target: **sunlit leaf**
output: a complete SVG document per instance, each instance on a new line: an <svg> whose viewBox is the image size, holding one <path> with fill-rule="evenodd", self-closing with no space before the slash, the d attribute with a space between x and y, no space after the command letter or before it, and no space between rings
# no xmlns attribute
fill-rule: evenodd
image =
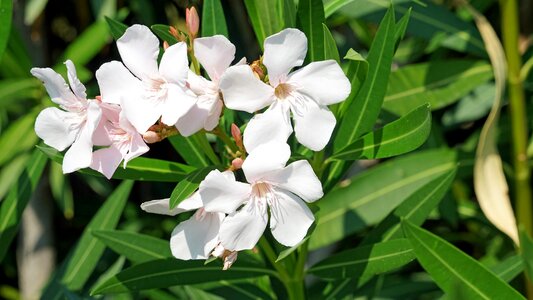
<svg viewBox="0 0 533 300"><path fill-rule="evenodd" d="M224 15L224 12L220 0L204 0L203 5L201 19L201 36L205 37L217 35L223 35L228 37L228 32Z"/></svg>
<svg viewBox="0 0 533 300"><path fill-rule="evenodd" d="M260 47L263 48L263 43L265 38L280 31L283 25L283 20L278 12L279 4L279 0L244 0L245 6Z"/></svg>
<svg viewBox="0 0 533 300"><path fill-rule="evenodd" d="M11 24L13 9L13 0L0 0L0 58L2 57L6 48L9 38L11 30Z"/></svg>
<svg viewBox="0 0 533 300"><path fill-rule="evenodd" d="M335 40L332 35L328 28L325 24L321 24L323 25L323 29L324 51L324 58L325 60L332 59L340 63L340 59L339 54Z"/></svg>
<svg viewBox="0 0 533 300"><path fill-rule="evenodd" d="M174 189L170 197L169 204L169 208L172 209L176 207L179 203L186 199L190 196L196 191L200 184L211 171L217 167L213 166L209 166L204 168L196 170L187 175L184 179L179 182Z"/></svg>
<svg viewBox="0 0 533 300"><path fill-rule="evenodd" d="M299 0L297 12L297 22L298 26L306 35L308 43L308 50L306 58L306 62L310 62L324 60L324 34L323 23L325 22L324 17L324 13L322 0Z"/></svg>

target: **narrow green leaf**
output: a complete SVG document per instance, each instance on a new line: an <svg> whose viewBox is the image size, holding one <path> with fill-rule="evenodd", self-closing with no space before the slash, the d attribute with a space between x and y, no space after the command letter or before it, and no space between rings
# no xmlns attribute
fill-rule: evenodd
<svg viewBox="0 0 533 300"><path fill-rule="evenodd" d="M112 36L115 40L118 40L124 33L128 26L116 20L110 18L106 16L105 20L108 26L110 32Z"/></svg>
<svg viewBox="0 0 533 300"><path fill-rule="evenodd" d="M128 162L126 170L121 166L118 167L112 178L117 179L131 179L139 181L152 181L173 182L177 182L184 178L189 173L196 169L190 166L168 161L141 157L138 157L129 162ZM51 159L55 162L61 164L63 160L63 154L53 148L46 146L37 146L37 148L47 155ZM82 173L102 177L103 175L89 168L78 171Z"/></svg>
<svg viewBox="0 0 533 300"><path fill-rule="evenodd" d="M397 239L389 241L360 247L332 255L316 264L311 267L308 272L325 279L366 278L379 274L394 270L406 264L415 259L414 253L408 240L406 239Z"/></svg>
<svg viewBox="0 0 533 300"><path fill-rule="evenodd" d="M9 38L11 30L11 24L13 8L13 0L0 0L0 58L3 57L4 52L6 48Z"/></svg>
<svg viewBox="0 0 533 300"><path fill-rule="evenodd" d="M245 6L260 47L263 49L263 43L265 38L280 31L283 25L283 21L277 10L278 7L277 0L244 0Z"/></svg>
<svg viewBox="0 0 533 300"><path fill-rule="evenodd" d="M55 163L50 165L49 178L50 189L53 197L56 202L63 213L66 219L71 219L74 215L74 203L72 189L69 181L69 177L64 175L62 171L61 165Z"/></svg>
<svg viewBox="0 0 533 300"><path fill-rule="evenodd" d="M321 24L323 25L323 29L324 51L324 60L332 59L340 63L340 59L339 54L336 43L331 33L328 28L325 24Z"/></svg>
<svg viewBox="0 0 533 300"><path fill-rule="evenodd" d="M229 270L223 271L221 265L213 263L205 266L202 261L184 261L173 259L155 260L140 264L134 266L121 272L94 289L92 295L135 291L158 288L165 288L171 286L203 283L224 280L232 280L249 278L267 275L276 277L278 275L273 271L259 266L237 262Z"/></svg>
<svg viewBox="0 0 533 300"><path fill-rule="evenodd" d="M454 290L460 285L463 294L470 299L525 299L522 295L515 290L478 262L455 247L443 239L430 232L423 229L412 224L407 221L402 221L402 227L406 236L410 241L417 258L421 265L431 276L440 288L447 293L453 294Z"/></svg>
<svg viewBox="0 0 533 300"><path fill-rule="evenodd" d="M370 244L378 242L382 242L401 237L403 235L400 222L402 218L409 221L415 225L421 225L446 194L452 183L455 177L456 172L456 168L453 169L434 179L423 186L410 196L401 204L377 226L371 232L367 234L365 238L361 244Z"/></svg>
<svg viewBox="0 0 533 300"><path fill-rule="evenodd" d="M205 37L217 35L223 35L228 37L228 32L225 18L223 8L221 4L220 0L205 0L203 4L201 20L202 20L201 29L201 36Z"/></svg>
<svg viewBox="0 0 533 300"><path fill-rule="evenodd" d="M284 23L284 28L292 28L296 27L296 5L294 1L295 0L279 0L283 2L281 4L283 7L283 12L282 10Z"/></svg>
<svg viewBox="0 0 533 300"><path fill-rule="evenodd" d="M306 58L306 62L320 61L324 59L324 37L323 24L325 21L323 4L322 0L299 0L298 4L297 15L298 26L305 34L308 40L308 50Z"/></svg>
<svg viewBox="0 0 533 300"><path fill-rule="evenodd" d="M19 100L28 99L37 99L42 96L43 91L41 82L38 79L32 78L25 79L17 78L15 79L5 79L0 81L0 108L5 108L15 103Z"/></svg>
<svg viewBox="0 0 533 300"><path fill-rule="evenodd" d="M40 180L41 175L47 162L47 157L38 150L34 150L32 155L27 164L25 169L19 177L17 181L11 188L6 198L0 203L0 261L2 261L6 254L10 244L18 231L23 212L29 201Z"/></svg>
<svg viewBox="0 0 533 300"><path fill-rule="evenodd" d="M39 110L40 109L34 109L29 112L10 124L10 125L0 136L0 149L3 149L0 153L0 166L12 160L12 158L18 154L25 152L33 148L38 139L35 133L34 128L35 119Z"/></svg>
<svg viewBox="0 0 533 300"><path fill-rule="evenodd" d="M119 220L133 185L133 181L124 181L119 185L97 212L85 229L80 238L66 269L61 281L65 286L74 291L79 290L82 288L92 273L105 249L105 245L92 236L91 231L115 228Z"/></svg>
<svg viewBox="0 0 533 300"><path fill-rule="evenodd" d="M402 154L412 151L421 146L426 140L429 135L431 128L431 114L429 106L426 104L419 107L403 117L395 121L388 124L383 127L365 135L351 144L340 150L331 157L331 159L344 160L354 160L362 158L369 159L385 158Z"/></svg>
<svg viewBox="0 0 533 300"><path fill-rule="evenodd" d="M200 147L195 143L195 139L192 137L184 137L180 135L176 135L168 138L169 141L174 148L187 163L192 166L199 167L204 167L210 164ZM202 134L201 132L196 134Z"/></svg>
<svg viewBox="0 0 533 300"><path fill-rule="evenodd" d="M196 191L200 184L205 178L216 166L210 166L200 169L196 170L190 173L181 181L177 184L172 193L170 197L169 204L169 209L173 209L181 202L186 199Z"/></svg>
<svg viewBox="0 0 533 300"><path fill-rule="evenodd" d="M278 262L284 259L299 248L302 244L306 243L309 238L310 238L310 234L308 232L308 235L297 244L280 252L275 262L277 263Z"/></svg>
<svg viewBox="0 0 533 300"><path fill-rule="evenodd" d="M402 39L404 38L409 22L411 15L412 10L410 7L407 11L396 24L396 29L394 37L394 39L396 43L395 48L395 53L398 48Z"/></svg>
<svg viewBox="0 0 533 300"><path fill-rule="evenodd" d="M524 268L524 263L522 258L518 255L514 255L506 259L495 265L490 267L490 270L500 278L506 282L509 282L515 278L521 273L523 272Z"/></svg>
<svg viewBox="0 0 533 300"><path fill-rule="evenodd" d="M174 36L170 34L170 25L156 24L150 27L155 34L162 40L168 42L169 45L172 45L178 42L178 41Z"/></svg>
<svg viewBox="0 0 533 300"><path fill-rule="evenodd" d="M96 230L91 233L100 241L117 253L124 256L129 260L135 263L140 263L152 260L170 258L172 255L170 250L169 241L164 240L150 236L134 232L121 231L115 230Z"/></svg>
<svg viewBox="0 0 533 300"><path fill-rule="evenodd" d="M523 260L525 269L529 279L533 284L533 241L531 238L523 228L520 228L519 236L520 238L520 250Z"/></svg>
<svg viewBox="0 0 533 300"><path fill-rule="evenodd" d="M31 153L22 153L13 158L10 162L5 164L0 170L0 203L8 192L10 188L17 180L21 175L24 170L31 155Z"/></svg>
<svg viewBox="0 0 533 300"><path fill-rule="evenodd" d="M387 93L384 100L383 107L387 110L399 115L404 115L414 108L424 103L429 102L433 111L453 103L493 77L492 69L489 63L482 61L466 60L462 59L460 60L433 61L419 64L411 65L396 70L391 73L388 86Z"/></svg>
<svg viewBox="0 0 533 300"><path fill-rule="evenodd" d="M350 81L351 87L351 91L349 97L345 101L340 103L339 106L340 107L337 113L340 119L345 111L346 111L359 91L368 73L368 63L364 57L353 49L349 49L347 53L344 58L345 60L349 60L347 71L346 73L347 77Z"/></svg>
<svg viewBox="0 0 533 300"><path fill-rule="evenodd" d="M394 38L395 30L394 11L392 6L387 12L380 25L368 54L367 60L369 65L368 75L356 95L351 94L348 99L353 96L354 98L347 109L346 114L351 117L342 118L333 144L335 150L339 150L354 141L363 134L370 131L374 125L382 105L385 94L384 88L387 84L391 66L395 43Z"/></svg>
<svg viewBox="0 0 533 300"><path fill-rule="evenodd" d="M314 249L328 245L362 229L380 222L392 211L418 189L434 179L450 171L456 167L456 152L446 149L439 149L415 153L388 161L344 182L342 186L338 187L324 196L317 204L320 209L317 215L317 226L310 240L310 248Z"/></svg>

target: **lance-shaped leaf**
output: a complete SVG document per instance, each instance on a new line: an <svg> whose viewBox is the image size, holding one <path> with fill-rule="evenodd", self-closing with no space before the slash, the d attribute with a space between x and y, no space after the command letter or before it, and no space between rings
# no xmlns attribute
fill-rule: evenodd
<svg viewBox="0 0 533 300"><path fill-rule="evenodd" d="M326 25L322 23L323 29L324 51L324 60L332 59L340 63L340 59L339 54L335 40L332 35L330 31Z"/></svg>
<svg viewBox="0 0 533 300"><path fill-rule="evenodd" d="M199 167L204 167L210 164L208 160L204 154L201 149L197 144L192 136L188 137L184 137L180 135L176 135L168 138L169 141L174 148L180 155L184 159L186 163L192 166ZM196 134L202 134L198 133Z"/></svg>
<svg viewBox="0 0 533 300"><path fill-rule="evenodd" d="M7 45L11 30L11 22L13 10L13 0L0 0L0 57L2 57Z"/></svg>
<svg viewBox="0 0 533 300"><path fill-rule="evenodd" d="M28 161L25 168L17 180L12 186L6 198L0 203L0 261L2 261L13 239L18 231L22 217L23 212L39 182L42 173L47 161L47 157L36 148Z"/></svg>
<svg viewBox="0 0 533 300"><path fill-rule="evenodd" d="M244 0L247 12L259 44L262 50L265 38L280 31L284 23L283 18L279 12L280 5L283 4L277 0Z"/></svg>
<svg viewBox="0 0 533 300"><path fill-rule="evenodd" d="M202 182L209 172L216 168L216 166L209 166L204 168L196 170L190 173L181 181L177 184L172 193L170 197L169 204L169 209L173 209L181 202L187 198L196 191L200 184Z"/></svg>
<svg viewBox="0 0 533 300"><path fill-rule="evenodd" d="M10 161L18 154L26 152L34 147L38 139L34 129L35 119L40 109L34 109L29 112L10 124L11 125L4 130L0 136L0 149L3 149L0 153L0 166L1 166Z"/></svg>
<svg viewBox="0 0 533 300"><path fill-rule="evenodd" d="M452 170L456 167L456 152L446 149L439 149L410 154L403 157L388 161L346 181L340 186L325 195L317 204L320 209L317 215L317 226L310 240L310 248L314 249L338 241L347 236L369 226L379 223L392 211L412 194L429 182Z"/></svg>
<svg viewBox="0 0 533 300"><path fill-rule="evenodd" d="M167 42L170 45L176 44L178 41L170 32L170 25L156 24L150 27L155 34L162 40Z"/></svg>
<svg viewBox="0 0 533 300"><path fill-rule="evenodd" d="M63 276L61 282L71 290L78 290L82 288L92 273L105 249L105 245L99 241L90 232L94 230L113 229L117 225L133 185L133 181L124 181L119 185L97 212L85 229L70 259Z"/></svg>
<svg viewBox="0 0 533 300"><path fill-rule="evenodd" d="M359 280L396 269L415 259L414 253L408 240L406 239L397 239L390 241L368 245L345 251L335 254L312 266L308 272L325 279L359 278Z"/></svg>
<svg viewBox="0 0 533 300"><path fill-rule="evenodd" d="M298 26L305 34L308 40L308 50L306 58L306 62L310 62L324 60L324 37L323 24L325 21L323 4L322 0L299 0L298 5L297 16Z"/></svg>
<svg viewBox="0 0 533 300"><path fill-rule="evenodd" d="M429 102L433 111L455 102L479 86L492 78L492 70L490 65L484 61L466 60L447 60L445 61L433 61L407 66L394 71L390 75L387 92L383 105L385 109L398 115L404 115L408 113L416 107Z"/></svg>
<svg viewBox="0 0 533 300"><path fill-rule="evenodd" d="M166 288L172 286L204 283L225 280L233 280L257 277L267 275L277 277L277 273L264 267L239 261L228 270L223 271L222 266L218 263L212 263L205 266L203 261L186 261L178 260L172 259L155 260L133 266L119 273L103 283L92 291L92 295L137 291L158 288Z"/></svg>
<svg viewBox="0 0 533 300"><path fill-rule="evenodd" d="M512 280L517 276L524 271L524 262L522 258L518 255L514 255L506 259L495 265L490 267L490 270L500 278L506 282L510 282Z"/></svg>
<svg viewBox="0 0 533 300"><path fill-rule="evenodd" d="M127 25L123 24L123 23L113 19L106 16L105 19L112 37L116 40L118 40L124 33L128 27Z"/></svg>
<svg viewBox="0 0 533 300"><path fill-rule="evenodd" d="M347 53L344 58L344 60L349 60L347 69L346 73L347 77L350 81L351 87L351 91L349 97L345 101L335 105L331 106L333 110L339 118L342 117L343 113L347 110L353 100L360 89L367 75L368 71L368 63L364 57L353 49L349 49Z"/></svg>
<svg viewBox="0 0 533 300"><path fill-rule="evenodd" d="M172 257L168 241L139 233L115 230L96 230L91 233L100 241L117 253L125 257L132 262L139 263L159 259L163 259Z"/></svg>
<svg viewBox="0 0 533 300"><path fill-rule="evenodd" d="M228 37L228 32L225 18L223 9L220 0L204 0L203 5L201 20L201 36L205 37L217 35L223 35Z"/></svg>
<svg viewBox="0 0 533 300"><path fill-rule="evenodd" d="M523 260L525 269L529 279L533 284L533 241L531 237L529 236L525 230L521 228L520 233L520 250Z"/></svg>
<svg viewBox="0 0 533 300"><path fill-rule="evenodd" d="M403 117L395 121L388 124L383 127L363 136L363 137L335 153L330 159L345 160L354 160L362 158L371 159L385 158L402 154L415 150L423 144L429 135L431 128L431 114L429 106L426 104L419 107Z"/></svg>
<svg viewBox="0 0 533 300"><path fill-rule="evenodd" d="M188 173L192 172L195 168L187 165L163 160L139 157L128 162L126 170L121 166L116 170L112 178L115 179L131 179L141 181L151 181L176 182L186 177ZM48 146L37 146L38 149L44 153L51 159L60 164L62 163L64 155L58 151ZM96 176L104 176L101 174L91 169L82 169L79 172Z"/></svg>
<svg viewBox="0 0 533 300"><path fill-rule="evenodd" d="M469 299L525 299L523 296L485 267L471 257L467 255L443 239L429 232L404 220L402 227L405 235L410 241L417 258L424 269L428 272L439 287L447 293L453 294L459 284L461 291Z"/></svg>

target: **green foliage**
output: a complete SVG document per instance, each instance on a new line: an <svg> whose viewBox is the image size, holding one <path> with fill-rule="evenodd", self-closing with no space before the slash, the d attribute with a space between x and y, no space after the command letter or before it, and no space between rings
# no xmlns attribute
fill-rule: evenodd
<svg viewBox="0 0 533 300"><path fill-rule="evenodd" d="M324 20L325 22L322 0L299 0L298 5L297 16L299 27L305 34L308 40L308 50L306 58L306 62L310 62L324 60L325 54L324 43L325 43L323 26Z"/></svg>
<svg viewBox="0 0 533 300"><path fill-rule="evenodd" d="M265 38L280 31L284 23L284 19L277 10L280 4L280 0L244 0L247 12L260 47L263 48L263 43Z"/></svg>
<svg viewBox="0 0 533 300"><path fill-rule="evenodd" d="M216 168L215 166L209 166L204 168L196 170L187 175L184 179L177 184L172 193L170 197L169 204L170 209L174 208L181 202L186 199L190 196L196 191L199 186L201 182L212 170Z"/></svg>
<svg viewBox="0 0 533 300"><path fill-rule="evenodd" d="M11 21L12 17L13 1L9 0L1 0L0 3L0 58L2 57L6 47L9 37L11 29Z"/></svg>
<svg viewBox="0 0 533 300"><path fill-rule="evenodd" d="M218 35L223 35L228 37L228 32L225 18L224 13L220 0L206 0L203 4L201 19L201 36L205 37L209 36Z"/></svg>

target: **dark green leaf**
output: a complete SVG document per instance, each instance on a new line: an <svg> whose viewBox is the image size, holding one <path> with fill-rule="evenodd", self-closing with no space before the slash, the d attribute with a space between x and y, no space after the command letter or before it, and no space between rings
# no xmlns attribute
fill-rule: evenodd
<svg viewBox="0 0 533 300"><path fill-rule="evenodd" d="M0 135L0 149L3 149L0 153L0 167L7 162L11 161L12 158L18 154L23 153L33 148L38 139L35 133L34 127L35 119L39 110L40 109L33 109L15 121L11 123L9 127Z"/></svg>
<svg viewBox="0 0 533 300"><path fill-rule="evenodd" d="M43 171L47 161L47 157L38 150L34 150L32 155L27 164L25 169L19 177L17 181L11 188L6 198L0 204L0 261L2 261L9 248L9 246L16 234L20 225L22 214L39 182Z"/></svg>
<svg viewBox="0 0 533 300"><path fill-rule="evenodd" d="M277 274L271 270L258 266L238 261L229 270L223 271L220 265L213 263L208 265L204 265L203 261L185 261L173 259L166 259L162 260L156 260L136 265L123 271L105 282L93 290L91 294L104 294L125 292L159 288L166 288L170 286L193 284L212 282L223 280L234 280L268 275L273 276L277 276Z"/></svg>
<svg viewBox="0 0 533 300"><path fill-rule="evenodd" d="M66 219L71 219L74 215L74 202L72 190L71 185L70 187L69 177L64 175L62 171L61 165L55 163L50 165L49 180L50 188L53 197L56 202L63 213Z"/></svg>
<svg viewBox="0 0 533 300"><path fill-rule="evenodd" d="M244 0L245 5L259 44L262 50L265 38L280 31L283 25L283 20L277 10L278 8L278 0Z"/></svg>
<svg viewBox="0 0 533 300"><path fill-rule="evenodd" d="M325 279L357 278L361 279L368 278L377 274L384 273L398 268L415 259L414 253L408 240L406 239L397 239L390 241L359 247L336 254L329 257L311 267L308 272Z"/></svg>
<svg viewBox="0 0 533 300"><path fill-rule="evenodd" d="M468 299L525 299L522 295L515 290L478 262L455 247L443 239L426 230L411 224L407 221L402 221L402 227L405 235L410 241L417 258L421 265L431 276L440 288L452 295L459 285L462 292Z"/></svg>
<svg viewBox="0 0 533 300"><path fill-rule="evenodd" d="M522 228L520 228L519 237L520 235L520 251L524 262L524 266L527 274L532 284L533 282L533 241L526 231Z"/></svg>
<svg viewBox="0 0 533 300"><path fill-rule="evenodd" d="M337 114L340 118L345 111L346 111L350 104L353 100L360 89L367 75L368 71L368 63L364 57L353 49L349 49L347 53L344 58L345 60L349 60L347 71L346 73L347 77L350 81L351 87L351 91L348 99L343 102L339 104L340 109L338 110ZM337 111L335 108L334 111Z"/></svg>
<svg viewBox="0 0 533 300"><path fill-rule="evenodd" d="M92 273L105 249L105 245L92 236L91 232L95 230L113 229L117 224L121 216L133 185L133 181L124 181L114 191L100 208L85 229L79 240L77 245L63 275L61 282L71 290L80 290L84 285Z"/></svg>
<svg viewBox="0 0 533 300"><path fill-rule="evenodd" d="M117 40L123 35L128 26L116 20L112 19L108 17L105 17L105 21L106 21L111 34L114 39Z"/></svg>
<svg viewBox="0 0 533 300"><path fill-rule="evenodd" d="M361 158L372 159L385 158L402 154L412 151L419 147L426 141L431 129L431 114L428 104L419 107L403 117L380 128L362 137L334 154L330 159L347 160L355 160Z"/></svg>
<svg viewBox="0 0 533 300"><path fill-rule="evenodd" d="M189 173L196 168L173 162L162 160L140 157L138 157L129 162L126 169L119 166L113 176L114 179L131 179L141 181L152 181L177 182L184 178ZM55 162L61 164L63 159L63 154L53 148L46 146L37 146L39 149ZM87 168L79 171L79 172L96 176L104 176L93 170Z"/></svg>
<svg viewBox="0 0 533 300"><path fill-rule="evenodd" d="M178 41L172 34L171 35L169 30L170 28L171 27L167 25L157 24L150 27L155 34L162 40L167 42L170 45L172 45L178 42Z"/></svg>
<svg viewBox="0 0 533 300"><path fill-rule="evenodd" d="M340 59L339 54L336 43L331 33L328 28L325 24L321 24L323 25L323 29L324 51L324 60L332 59L340 63Z"/></svg>
<svg viewBox="0 0 533 300"><path fill-rule="evenodd" d="M169 208L171 209L175 208L178 204L189 197L198 188L200 184L205 178L212 170L216 168L215 166L209 166L201 169L196 170L190 173L181 181L177 184L172 193L170 197L169 204Z"/></svg>
<svg viewBox="0 0 533 300"><path fill-rule="evenodd" d="M192 136L188 137L184 137L180 135L176 135L168 138L171 144L174 148L187 163L192 166L199 167L204 167L210 164L200 147L197 144ZM203 133L198 133L195 135L202 134Z"/></svg>
<svg viewBox="0 0 533 300"><path fill-rule="evenodd" d="M169 244L169 241L138 233L132 232L113 230L97 230L91 232L96 238L117 253L125 257L132 262L139 263L159 259L163 259L172 257Z"/></svg>
<svg viewBox="0 0 533 300"><path fill-rule="evenodd" d="M299 0L297 14L298 26L306 35L308 42L308 50L306 58L306 62L320 61L324 59L324 36L323 23L325 22L323 5L322 0Z"/></svg>
<svg viewBox="0 0 533 300"><path fill-rule="evenodd" d="M0 0L0 58L2 58L10 35L11 29L11 23L13 8L13 0Z"/></svg>
<svg viewBox="0 0 533 300"><path fill-rule="evenodd" d="M284 24L284 28L292 28L296 27L296 6L294 0L281 0L282 2L281 4L283 7L282 11L283 15Z"/></svg>
<svg viewBox="0 0 533 300"><path fill-rule="evenodd" d="M203 4L202 14L201 18L202 22L201 27L201 36L205 37L217 35L223 35L228 37L228 32L224 15L223 7L222 6L220 0L205 0Z"/></svg>

